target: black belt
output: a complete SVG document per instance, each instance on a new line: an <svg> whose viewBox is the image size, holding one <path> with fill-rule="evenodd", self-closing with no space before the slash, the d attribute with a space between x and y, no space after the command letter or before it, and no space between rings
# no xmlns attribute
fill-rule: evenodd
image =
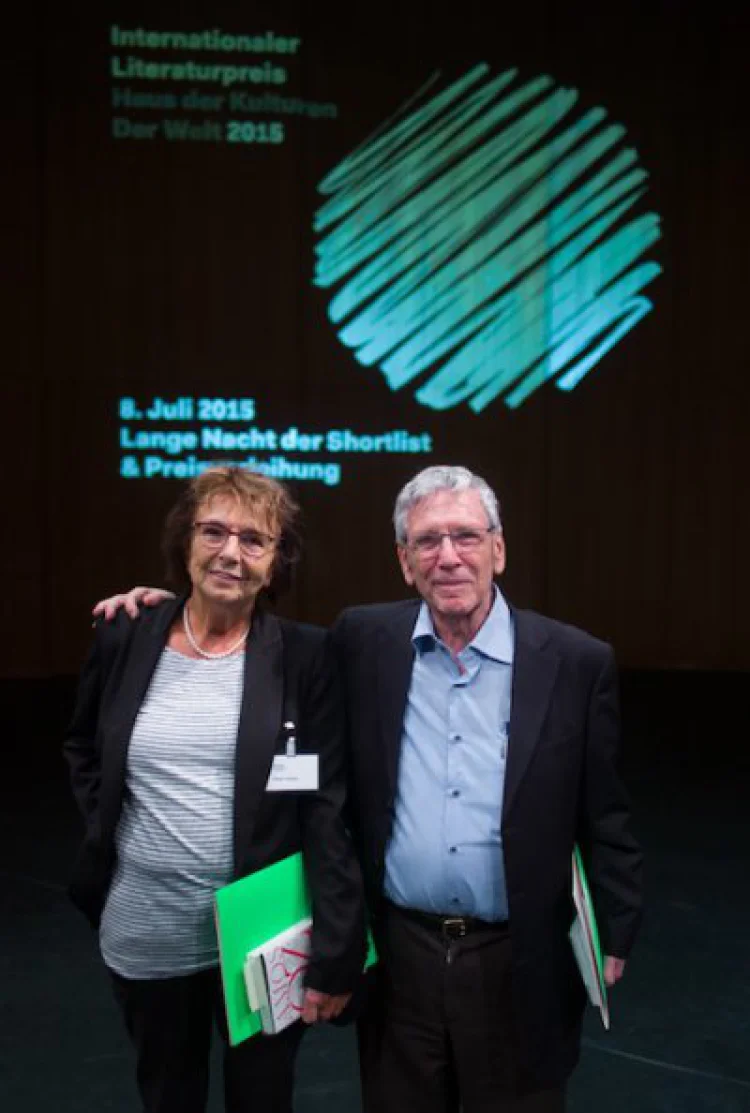
<svg viewBox="0 0 750 1113"><path fill-rule="evenodd" d="M458 939L479 931L491 931L499 935L507 934L509 930L508 920L495 922L482 920L471 916L459 915L446 915L430 913L419 910L406 908L388 902L389 906L405 918L440 936L444 939L451 940Z"/></svg>

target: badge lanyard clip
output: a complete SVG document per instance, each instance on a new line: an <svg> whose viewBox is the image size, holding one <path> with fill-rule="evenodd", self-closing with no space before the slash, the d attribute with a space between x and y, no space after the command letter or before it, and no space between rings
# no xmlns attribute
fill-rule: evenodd
<svg viewBox="0 0 750 1113"><path fill-rule="evenodd" d="M296 728L294 723L290 720L283 723L283 729L286 735L285 752L286 756L291 758L296 757Z"/></svg>

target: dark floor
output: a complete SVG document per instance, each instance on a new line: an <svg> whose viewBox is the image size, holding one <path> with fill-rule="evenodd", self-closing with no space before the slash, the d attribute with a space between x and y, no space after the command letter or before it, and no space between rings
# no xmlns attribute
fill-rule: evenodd
<svg viewBox="0 0 750 1113"><path fill-rule="evenodd" d="M748 955L750 830L746 707L750 676L656 675L623 677L623 704L627 738L625 767L634 802L638 831L647 849L647 917L626 977L614 995L612 1031L604 1033L593 1014L588 1017L582 1062L571 1084L569 1113L750 1113L750 959ZM88 1113L137 1111L131 1059L90 932L68 903L63 891L79 830L57 754L55 733L70 693L62 681L59 686L7 685L0 692L6 705L5 777L0 796L0 1113ZM359 1108L352 1030L311 1031L303 1047L298 1076L297 1113L355 1113ZM210 1108L215 1113L222 1107L215 1087Z"/></svg>

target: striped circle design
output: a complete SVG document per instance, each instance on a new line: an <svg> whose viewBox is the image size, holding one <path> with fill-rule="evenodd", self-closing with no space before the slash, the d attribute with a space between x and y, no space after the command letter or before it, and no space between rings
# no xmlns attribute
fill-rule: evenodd
<svg viewBox="0 0 750 1113"><path fill-rule="evenodd" d="M653 308L644 291L662 270L644 256L660 238L659 215L642 211L647 177L621 125L609 121L605 108L577 109L579 94L543 75L521 83L514 68L495 76L481 63L442 89L438 73L372 135L330 171L317 187L323 199L313 219L317 238L314 285L331 292L327 312L340 340L364 368L377 367L391 390L411 389L419 404L439 411L464 403L477 414L498 398L515 409L548 380L568 392Z"/></svg>

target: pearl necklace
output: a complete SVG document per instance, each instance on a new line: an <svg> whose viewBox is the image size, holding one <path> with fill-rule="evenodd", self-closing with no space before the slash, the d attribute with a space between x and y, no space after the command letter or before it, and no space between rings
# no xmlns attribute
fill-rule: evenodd
<svg viewBox="0 0 750 1113"><path fill-rule="evenodd" d="M225 658L235 653L246 640L249 634L249 626L237 642L228 649L221 652L207 652L198 645L190 625L189 614L187 603L183 610L183 624L186 636L189 643L193 650L201 657L212 660Z"/></svg>

